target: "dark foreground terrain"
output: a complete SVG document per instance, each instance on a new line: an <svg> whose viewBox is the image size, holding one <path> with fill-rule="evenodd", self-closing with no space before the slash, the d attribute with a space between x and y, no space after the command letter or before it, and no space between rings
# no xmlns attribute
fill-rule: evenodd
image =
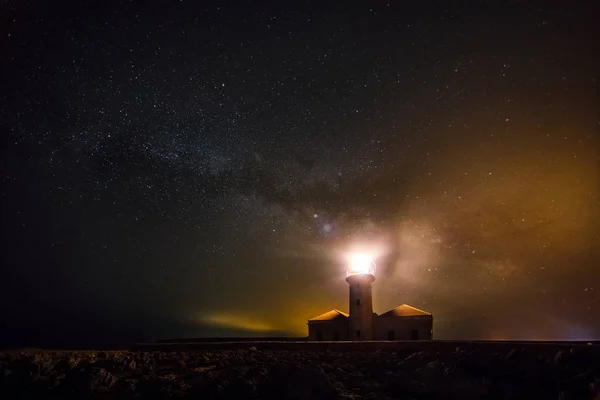
<svg viewBox="0 0 600 400"><path fill-rule="evenodd" d="M288 345L291 350L274 350L259 343L249 343L230 349L208 346L182 351L175 347L163 347L174 351L73 351L15 351L0 353L0 399L25 398L119 398L155 399L170 398L206 399L485 399L600 399L600 365L599 348L595 345L570 346L513 344L509 346L456 344L437 346L429 344L378 348L372 347L324 348L305 343L298 346Z"/></svg>

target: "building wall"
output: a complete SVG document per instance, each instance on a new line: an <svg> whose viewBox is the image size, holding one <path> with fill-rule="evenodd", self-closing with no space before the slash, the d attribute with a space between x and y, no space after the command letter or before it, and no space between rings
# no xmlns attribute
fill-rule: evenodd
<svg viewBox="0 0 600 400"><path fill-rule="evenodd" d="M432 316L419 316L417 317L380 317L375 319L375 340L432 340L433 320ZM390 337L390 331L394 333Z"/></svg>
<svg viewBox="0 0 600 400"><path fill-rule="evenodd" d="M373 275L362 274L360 275L349 275L346 279L349 285L349 332L350 340L373 340L373 317L372 294L372 283L374 279ZM360 336L357 336L357 332L360 332Z"/></svg>
<svg viewBox="0 0 600 400"><path fill-rule="evenodd" d="M348 319L339 319L341 320L325 321L321 321L309 322L308 325L309 331L308 340L312 341L316 341L320 340L325 341L348 340ZM319 337L318 332L322 333L320 339Z"/></svg>

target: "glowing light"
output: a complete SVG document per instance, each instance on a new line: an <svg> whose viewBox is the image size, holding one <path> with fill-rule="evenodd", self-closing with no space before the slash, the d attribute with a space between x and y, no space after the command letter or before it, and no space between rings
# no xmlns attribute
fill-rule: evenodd
<svg viewBox="0 0 600 400"><path fill-rule="evenodd" d="M200 317L200 320L210 325L215 326L237 329L241 329L251 331L264 332L273 330L273 327L260 321L240 316L228 314L216 314Z"/></svg>
<svg viewBox="0 0 600 400"><path fill-rule="evenodd" d="M370 254L362 253L356 253L349 256L349 265L347 275L364 274L375 274L375 264L373 258Z"/></svg>

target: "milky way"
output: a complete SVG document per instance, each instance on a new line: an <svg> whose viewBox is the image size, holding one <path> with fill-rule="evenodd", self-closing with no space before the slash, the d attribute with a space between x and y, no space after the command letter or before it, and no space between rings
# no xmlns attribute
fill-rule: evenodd
<svg viewBox="0 0 600 400"><path fill-rule="evenodd" d="M1 151L3 262L11 289L2 294L3 303L22 305L3 309L15 332L39 337L47 325L59 320L65 337L100 326L116 338L278 332L305 334L307 318L332 308L347 309L342 254L357 244L379 249L374 305L379 313L404 302L429 310L436 316L436 338L580 338L600 335L598 254L599 184L597 71L588 31L590 10L582 8L458 8L381 5L350 8L256 8L250 5L200 6L184 1L158 7L139 3L75 6L63 10L6 2L2 4L2 64Z"/></svg>

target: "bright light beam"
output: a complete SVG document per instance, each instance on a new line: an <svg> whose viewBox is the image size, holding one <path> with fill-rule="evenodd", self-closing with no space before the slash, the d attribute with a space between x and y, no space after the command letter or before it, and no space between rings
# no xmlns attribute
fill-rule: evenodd
<svg viewBox="0 0 600 400"><path fill-rule="evenodd" d="M347 273L348 275L361 274L375 274L375 264L371 255L363 253L356 253L349 256L349 267Z"/></svg>

